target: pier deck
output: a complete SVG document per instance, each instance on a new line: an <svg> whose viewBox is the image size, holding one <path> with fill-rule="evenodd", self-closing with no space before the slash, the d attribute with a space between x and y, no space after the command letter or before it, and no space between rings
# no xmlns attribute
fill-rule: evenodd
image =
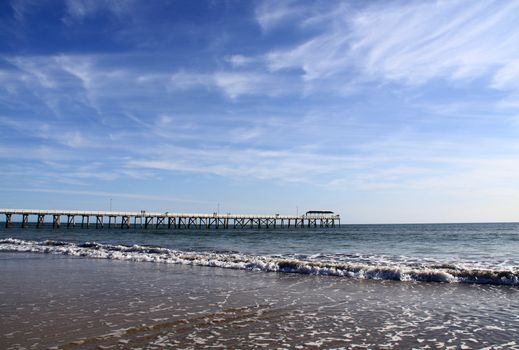
<svg viewBox="0 0 519 350"><path fill-rule="evenodd" d="M103 211L48 210L26 209L0 209L0 215L5 215L5 226L10 227L14 225L13 216L21 216L21 227L29 227L31 215L36 218L35 225L41 228L45 223L46 217L52 217L52 224L55 229L62 226L71 227L77 226L103 228L119 227L125 229L132 227L145 228L151 227L155 228L166 227L170 229L203 229L220 228L224 229L233 228L286 228L323 227L334 227L340 223L340 216L331 214L315 215L258 215L210 214L164 213L142 211L138 212ZM62 217L66 217L66 221L62 221Z"/></svg>

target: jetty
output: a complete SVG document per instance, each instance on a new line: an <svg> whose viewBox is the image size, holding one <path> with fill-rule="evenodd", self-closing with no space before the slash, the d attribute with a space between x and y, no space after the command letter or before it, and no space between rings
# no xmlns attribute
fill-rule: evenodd
<svg viewBox="0 0 519 350"><path fill-rule="evenodd" d="M39 228L44 226L48 217L54 228L59 228L63 226L70 228L78 226L83 228L94 227L99 229L105 227L127 229L131 227L140 228L196 229L226 229L233 228L237 229L254 228L309 228L313 227L332 228L340 224L340 215L336 215L331 211L313 210L307 212L303 215L240 215L215 213L211 214L196 214L148 212L144 210L137 212L107 211L46 210L30 209L0 209L0 215L5 215L5 228L12 227L15 221L12 219L16 216L20 218L21 227L26 228L31 223ZM30 220L31 216L36 220Z"/></svg>

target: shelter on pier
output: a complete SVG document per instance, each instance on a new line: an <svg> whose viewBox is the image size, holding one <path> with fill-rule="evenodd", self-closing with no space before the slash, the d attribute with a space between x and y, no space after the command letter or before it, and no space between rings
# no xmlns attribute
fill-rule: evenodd
<svg viewBox="0 0 519 350"><path fill-rule="evenodd" d="M311 211L307 211L305 215L308 216L318 216L329 215L333 215L334 213L333 211L327 210L309 210Z"/></svg>

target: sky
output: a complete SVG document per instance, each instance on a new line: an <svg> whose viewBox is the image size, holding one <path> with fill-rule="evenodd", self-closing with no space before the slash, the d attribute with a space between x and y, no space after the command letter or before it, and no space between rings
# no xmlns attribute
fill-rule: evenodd
<svg viewBox="0 0 519 350"><path fill-rule="evenodd" d="M213 213L299 214L310 209L329 209L341 214L342 223L455 222L519 221L519 1L168 1L8 0L0 1L0 208L109 210L135 210Z"/></svg>

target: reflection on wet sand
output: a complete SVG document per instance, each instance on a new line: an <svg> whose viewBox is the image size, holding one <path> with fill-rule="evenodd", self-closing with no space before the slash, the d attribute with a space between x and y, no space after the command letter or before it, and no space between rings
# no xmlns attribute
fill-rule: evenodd
<svg viewBox="0 0 519 350"><path fill-rule="evenodd" d="M93 349L228 348L374 348L483 348L502 349L519 348L516 338L519 330L519 316L514 312L519 306L517 287L356 280L344 278L256 272L203 267L75 258L47 255L3 253L1 258L0 347L7 349L33 348Z"/></svg>

